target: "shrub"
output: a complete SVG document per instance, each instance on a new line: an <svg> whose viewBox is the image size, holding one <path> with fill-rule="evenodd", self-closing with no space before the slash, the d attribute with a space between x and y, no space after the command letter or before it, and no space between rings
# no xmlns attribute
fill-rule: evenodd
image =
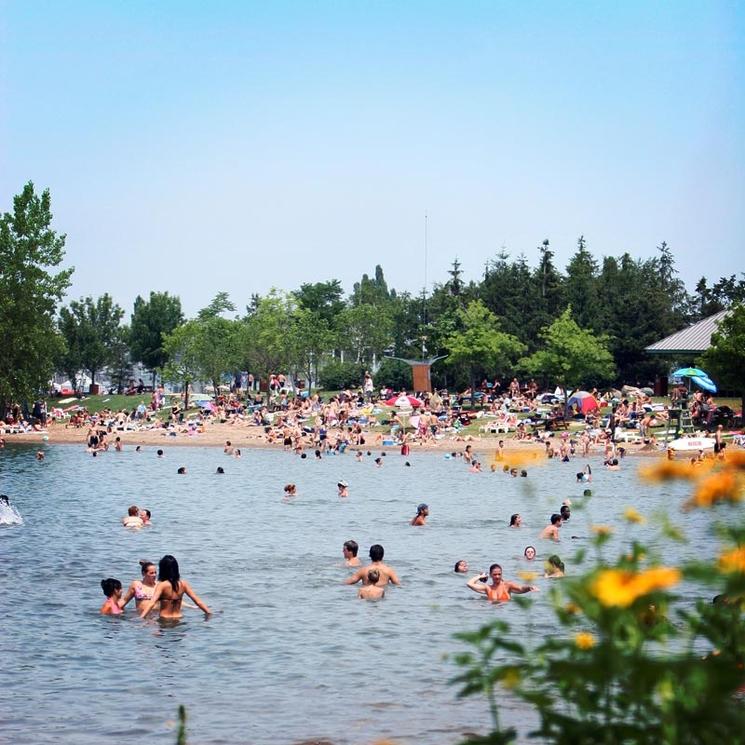
<svg viewBox="0 0 745 745"><path fill-rule="evenodd" d="M333 361L326 364L319 374L320 384L325 390L340 390L350 388L357 388L361 386L363 381L365 368L362 364L336 361Z"/></svg>

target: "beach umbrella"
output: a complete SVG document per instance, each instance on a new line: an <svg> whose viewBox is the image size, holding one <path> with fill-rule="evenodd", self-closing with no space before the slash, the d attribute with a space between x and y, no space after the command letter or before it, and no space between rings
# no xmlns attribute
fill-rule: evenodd
<svg viewBox="0 0 745 745"><path fill-rule="evenodd" d="M391 406L396 406L400 408L419 408L423 403L415 397L402 394L398 396L393 396L385 401L386 405Z"/></svg>
<svg viewBox="0 0 745 745"><path fill-rule="evenodd" d="M691 377L689 378L698 377L706 378L709 376L705 372L698 368L690 367L679 369L672 373L672 377Z"/></svg>
<svg viewBox="0 0 745 745"><path fill-rule="evenodd" d="M705 376L692 376L691 381L701 388L711 393L717 393L717 388L715 384L709 377L704 375Z"/></svg>
<svg viewBox="0 0 745 745"><path fill-rule="evenodd" d="M599 404L593 395L586 391L575 391L569 398L567 402L567 410L568 410L575 406L580 413L585 414L591 411L597 410L599 408Z"/></svg>

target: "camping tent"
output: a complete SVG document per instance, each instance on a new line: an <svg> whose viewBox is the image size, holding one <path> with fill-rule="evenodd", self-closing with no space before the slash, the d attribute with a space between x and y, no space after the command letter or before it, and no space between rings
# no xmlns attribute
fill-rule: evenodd
<svg viewBox="0 0 745 745"><path fill-rule="evenodd" d="M567 402L567 410L571 410L574 406L580 414L586 414L591 411L599 409L599 404L593 395L585 391L575 391L569 398Z"/></svg>

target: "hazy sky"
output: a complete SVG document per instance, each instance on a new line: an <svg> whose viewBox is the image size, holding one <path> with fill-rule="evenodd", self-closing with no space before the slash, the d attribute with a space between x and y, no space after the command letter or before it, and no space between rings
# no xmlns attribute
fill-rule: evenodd
<svg viewBox="0 0 745 745"><path fill-rule="evenodd" d="M429 282L444 281L451 260L459 256L467 279L479 279L486 261L502 247L535 263L539 242L549 237L562 269L583 233L594 254L651 256L662 239L670 243L689 288L703 274L711 280L745 270L745 2L689 1L559 2L208 2L42 2L0 2L0 208L6 210L27 180L51 189L56 228L67 235L67 263L76 266L70 297L109 291L129 314L134 296L156 289L178 293L188 314L207 304L216 291L226 290L241 307L255 293L338 277L346 288L380 262L390 286L419 292L424 282L424 213L429 213Z"/></svg>

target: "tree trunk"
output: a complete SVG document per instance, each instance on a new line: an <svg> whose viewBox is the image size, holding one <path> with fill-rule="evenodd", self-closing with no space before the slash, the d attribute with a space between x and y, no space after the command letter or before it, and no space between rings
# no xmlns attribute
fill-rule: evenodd
<svg viewBox="0 0 745 745"><path fill-rule="evenodd" d="M157 373L156 369L152 369L152 386L154 392L156 388L156 379Z"/></svg>

